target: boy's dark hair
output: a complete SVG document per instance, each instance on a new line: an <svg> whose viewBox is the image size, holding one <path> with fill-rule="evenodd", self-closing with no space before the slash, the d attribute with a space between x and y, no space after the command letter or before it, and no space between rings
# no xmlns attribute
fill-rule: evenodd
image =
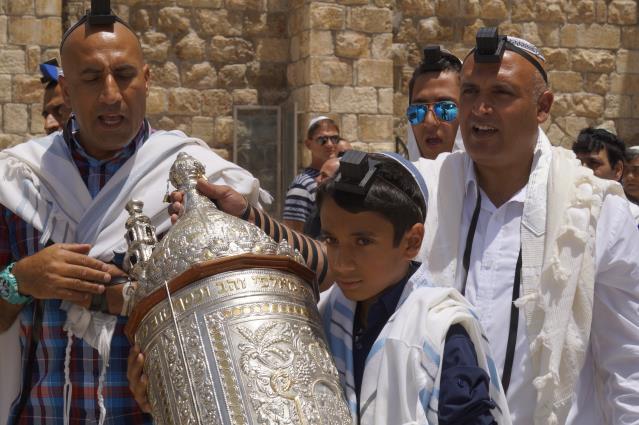
<svg viewBox="0 0 639 425"><path fill-rule="evenodd" d="M626 148L624 142L614 134L604 129L597 129L588 127L580 131L580 132L572 148L575 153L589 153L598 152L605 148L611 167L614 167L620 161L624 161Z"/></svg>
<svg viewBox="0 0 639 425"><path fill-rule="evenodd" d="M351 213L368 212L374 212L380 214L393 225L394 232L393 245L397 246L406 232L416 223L421 223L425 221L427 209L425 201L419 186L407 169L396 161L386 156L378 154L368 154L369 158L378 161L377 170L368 189L364 195L358 195L337 189L335 179L339 174L339 168L336 176L327 180L318 187L316 195L317 209L321 210L323 201L328 198L333 199L339 207Z"/></svg>
<svg viewBox="0 0 639 425"><path fill-rule="evenodd" d="M428 46L424 50L424 54L421 62L414 71L409 83L409 103L412 102L412 92L417 78L427 73L435 72L440 73L448 71L459 74L461 71L462 64L459 58L458 58L450 52L438 46ZM439 51L439 55L434 55L429 51L434 49L436 47Z"/></svg>
<svg viewBox="0 0 639 425"><path fill-rule="evenodd" d="M307 139L312 139L313 134L319 129L324 126L334 127L336 128L338 133L339 133L339 128L335 121L329 118L325 118L327 119L322 119L317 121L311 125L308 129L307 134Z"/></svg>

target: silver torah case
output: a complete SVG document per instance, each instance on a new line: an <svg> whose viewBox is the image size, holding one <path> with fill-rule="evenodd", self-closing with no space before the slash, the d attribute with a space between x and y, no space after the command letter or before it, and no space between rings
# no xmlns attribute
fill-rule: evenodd
<svg viewBox="0 0 639 425"><path fill-rule="evenodd" d="M185 192L185 211L160 242L156 241L149 219L142 214L142 204L134 200L127 206L130 216L126 226L129 249L125 258L130 272L139 282L134 298L134 306L125 330L130 340L140 346L146 357L144 369L149 379L148 395L155 424L243 425L276 425L353 424L333 360L326 341L317 307L313 273L304 265L301 256L285 242L278 244L253 224L219 211L214 204L195 190L196 179L204 175L203 165L187 154L181 153L171 169L170 178L175 187Z"/></svg>

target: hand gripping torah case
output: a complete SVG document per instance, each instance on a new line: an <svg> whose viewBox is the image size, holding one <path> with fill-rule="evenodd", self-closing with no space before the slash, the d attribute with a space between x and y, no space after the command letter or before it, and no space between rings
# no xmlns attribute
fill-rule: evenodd
<svg viewBox="0 0 639 425"><path fill-rule="evenodd" d="M327 344L316 305L317 295L313 283L314 275L303 263L301 256L284 241L278 244L253 224L219 211L211 201L196 191L194 182L205 173L202 164L186 154L180 154L172 167L170 178L175 187L185 192L185 212L158 243L149 218L143 215L141 202L131 201L128 206L129 216L126 236L129 246L125 261L130 267L129 271L139 282L126 332L130 340L138 344L146 355L145 372L149 379L148 395L155 424L242 425L316 425L351 424L352 420L332 357Z"/></svg>

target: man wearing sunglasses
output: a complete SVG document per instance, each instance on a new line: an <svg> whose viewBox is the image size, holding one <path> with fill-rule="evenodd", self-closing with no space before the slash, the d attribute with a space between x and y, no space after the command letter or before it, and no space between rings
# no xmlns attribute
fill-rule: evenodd
<svg viewBox="0 0 639 425"><path fill-rule="evenodd" d="M297 175L291 184L287 193L283 213L283 222L295 231L302 232L305 224L309 219L315 204L315 193L317 186L315 179L318 175L323 164L329 159L336 157L340 140L339 129L333 120L325 116L320 116L310 120L305 145L311 153L311 164Z"/></svg>
<svg viewBox="0 0 639 425"><path fill-rule="evenodd" d="M409 134L409 158L414 161L422 157L429 159L435 159L440 153L452 151L459 124L457 117L459 100L461 61L451 53L439 46L427 46L424 50L423 60L415 70L409 84L409 105L406 115L410 125Z"/></svg>

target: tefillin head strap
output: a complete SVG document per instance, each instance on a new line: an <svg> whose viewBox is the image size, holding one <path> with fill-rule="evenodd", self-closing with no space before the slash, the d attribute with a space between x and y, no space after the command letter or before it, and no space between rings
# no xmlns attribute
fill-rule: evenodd
<svg viewBox="0 0 639 425"><path fill-rule="evenodd" d="M135 32L130 25L112 12L110 5L110 0L91 0L91 8L72 26L64 33L60 46L60 50L68 37L80 26L84 24L91 26L103 26L112 25L117 22L125 26L134 33Z"/></svg>
<svg viewBox="0 0 639 425"><path fill-rule="evenodd" d="M439 45L428 45L423 50L423 60L420 66L427 71L440 71L446 68L446 59L455 63L460 67L462 64L460 59L446 49L442 49Z"/></svg>
<svg viewBox="0 0 639 425"><path fill-rule="evenodd" d="M340 165L335 180L335 189L338 191L353 194L365 198L372 184L376 179L380 179L397 190L403 196L416 206L421 215L422 221L425 219L425 211L405 191L383 177L378 173L379 169L380 161L370 157L367 153L354 150L349 150L340 158ZM415 167L410 163L396 154L386 153L380 153L384 156L398 163L402 166L415 178L423 197L425 206L427 203L428 196L425 182Z"/></svg>
<svg viewBox="0 0 639 425"><path fill-rule="evenodd" d="M469 54L474 53L475 62L480 63L500 63L505 50L509 50L518 54L531 63L540 73L547 84L548 82L547 74L540 61L546 61L541 52L533 45L525 40L513 37L504 36L500 36L496 27L486 27L478 30L476 37L476 47L472 49Z"/></svg>

